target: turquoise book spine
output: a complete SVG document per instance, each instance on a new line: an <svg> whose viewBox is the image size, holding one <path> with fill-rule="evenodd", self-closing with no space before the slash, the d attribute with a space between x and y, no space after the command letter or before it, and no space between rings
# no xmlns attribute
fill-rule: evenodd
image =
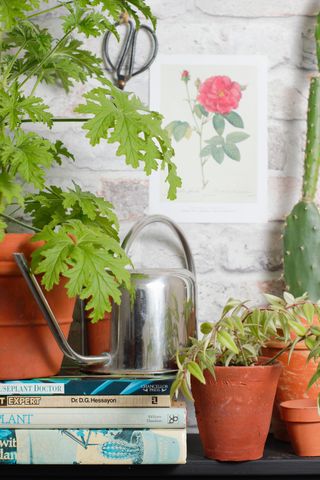
<svg viewBox="0 0 320 480"><path fill-rule="evenodd" d="M181 464L186 463L186 429L180 429L171 430L165 429L60 429L30 430L2 429L0 433L0 464L125 464L129 465L140 464Z"/></svg>

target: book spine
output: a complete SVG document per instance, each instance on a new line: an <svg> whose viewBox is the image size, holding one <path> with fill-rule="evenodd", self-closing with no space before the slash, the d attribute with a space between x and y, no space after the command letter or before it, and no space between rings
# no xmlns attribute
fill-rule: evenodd
<svg viewBox="0 0 320 480"><path fill-rule="evenodd" d="M37 396L15 395L17 396L4 396L0 397L0 407L9 408L15 407L24 408L36 408L41 407L46 408L55 407L66 407L79 408L84 407L88 408L97 407L109 408L120 407L148 407L152 408L157 407L171 407L170 395L150 396L152 395L95 395L69 396L65 395Z"/></svg>
<svg viewBox="0 0 320 480"><path fill-rule="evenodd" d="M0 430L0 464L112 464L181 464L186 463L186 430L122 429L76 429L18 430L12 429Z"/></svg>
<svg viewBox="0 0 320 480"><path fill-rule="evenodd" d="M30 380L8 381L4 381L0 382L0 396L13 395L159 395L169 395L171 386L174 380L174 376L167 378L121 378L115 379L104 376L103 378L60 377Z"/></svg>
<svg viewBox="0 0 320 480"><path fill-rule="evenodd" d="M0 408L0 434L2 429L11 428L17 429L22 428L48 429L46 428L98 428L102 425L108 428L114 427L119 428L186 428L186 409L181 407L163 408L116 408L107 408L39 408L35 409L19 408Z"/></svg>

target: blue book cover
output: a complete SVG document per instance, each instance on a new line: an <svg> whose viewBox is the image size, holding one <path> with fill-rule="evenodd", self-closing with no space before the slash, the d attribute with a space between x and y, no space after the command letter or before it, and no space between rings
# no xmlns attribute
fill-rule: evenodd
<svg viewBox="0 0 320 480"><path fill-rule="evenodd" d="M174 374L169 376L141 377L136 378L130 377L88 376L65 377L59 376L47 378L41 378L25 380L0 381L0 396L3 395L169 395L171 386L175 378Z"/></svg>
<svg viewBox="0 0 320 480"><path fill-rule="evenodd" d="M129 464L181 464L186 462L186 430L119 429L66 429L30 430L21 430L8 429L0 431L0 464Z"/></svg>

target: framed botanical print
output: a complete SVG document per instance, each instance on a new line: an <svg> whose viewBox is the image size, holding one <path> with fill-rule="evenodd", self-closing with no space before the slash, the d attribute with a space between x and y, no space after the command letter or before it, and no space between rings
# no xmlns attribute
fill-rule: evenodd
<svg viewBox="0 0 320 480"><path fill-rule="evenodd" d="M150 184L150 213L160 213L168 215L174 220L182 222L266 222L267 194L267 64L265 56L220 56L160 55L152 66L150 76L150 108L163 113L165 125L175 150L175 162L183 182L175 201L167 200L164 176L161 172L152 174Z"/></svg>

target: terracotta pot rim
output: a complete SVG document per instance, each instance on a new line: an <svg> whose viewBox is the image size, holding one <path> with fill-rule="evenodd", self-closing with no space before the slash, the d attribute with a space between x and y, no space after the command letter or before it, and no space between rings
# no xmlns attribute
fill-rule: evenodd
<svg viewBox="0 0 320 480"><path fill-rule="evenodd" d="M264 348L268 349L268 348L280 350L284 348L284 347L288 345L288 343L278 341L274 340L275 341L270 341L266 343L266 347ZM294 350L308 350L307 346L306 348L305 342L300 342L296 344Z"/></svg>
<svg viewBox="0 0 320 480"><path fill-rule="evenodd" d="M19 233L5 233L5 238L8 237L17 239L25 237L31 237L36 233L32 232L21 232ZM4 243L4 240L3 239L1 242L0 240L0 246L3 241Z"/></svg>
<svg viewBox="0 0 320 480"><path fill-rule="evenodd" d="M277 360L276 359L273 363L268 365L259 363L250 365L250 366L241 365L233 366L228 366L218 365L214 366L214 369L232 371L230 370L246 369L250 370L255 369L255 370L260 369L271 368L275 367L282 368L282 367L281 363ZM259 356L259 361L270 360L270 358L268 357L261 356L260 358Z"/></svg>
<svg viewBox="0 0 320 480"><path fill-rule="evenodd" d="M280 404L280 408L282 419L287 422L310 423L320 423L320 417L318 413L317 401L313 399L297 399L285 401Z"/></svg>

